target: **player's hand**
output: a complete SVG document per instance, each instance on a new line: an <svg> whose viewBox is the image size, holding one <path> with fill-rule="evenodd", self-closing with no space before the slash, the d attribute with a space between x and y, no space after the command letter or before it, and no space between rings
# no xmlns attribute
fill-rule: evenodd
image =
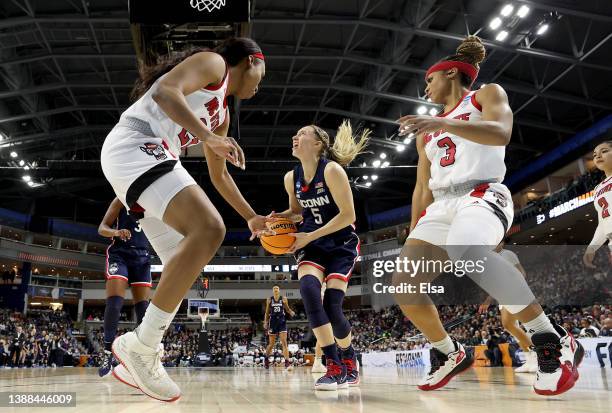
<svg viewBox="0 0 612 413"><path fill-rule="evenodd" d="M266 218L269 222L273 222L277 221L281 219L287 219L295 223L299 223L299 222L303 221L303 216L299 214L295 214L290 212L282 213L277 213L273 210L271 213L266 216Z"/></svg>
<svg viewBox="0 0 612 413"><path fill-rule="evenodd" d="M399 131L399 136L403 136L412 133L417 134L437 131L444 128L447 122L446 118L424 115L406 115L396 120L400 125L398 129Z"/></svg>
<svg viewBox="0 0 612 413"><path fill-rule="evenodd" d="M595 252L588 250L584 253L583 260L584 265L588 268L595 269L596 267L593 263Z"/></svg>
<svg viewBox="0 0 612 413"><path fill-rule="evenodd" d="M127 241L127 240L131 239L131 233L129 230L125 229L119 229L114 231L114 237L118 237L119 238L123 241Z"/></svg>
<svg viewBox="0 0 612 413"><path fill-rule="evenodd" d="M234 138L230 137L222 137L211 133L204 142L215 154L231 162L235 166L245 171L245 157L243 151Z"/></svg>
<svg viewBox="0 0 612 413"><path fill-rule="evenodd" d="M488 296L486 300L479 306L478 310L478 314L486 314L490 305L491 305L492 301L492 297L490 296Z"/></svg>
<svg viewBox="0 0 612 413"><path fill-rule="evenodd" d="M252 239L258 238L262 236L267 236L276 235L275 231L269 229L268 223L267 221L267 217L260 215L255 215L247 221L249 229L251 230L251 235L249 240L254 240Z"/></svg>
<svg viewBox="0 0 612 413"><path fill-rule="evenodd" d="M265 331L269 330L268 329L268 324L266 323L264 323L264 327L263 325Z"/></svg>
<svg viewBox="0 0 612 413"><path fill-rule="evenodd" d="M302 249L312 241L310 234L310 233L297 232L295 233L290 234L295 237L295 241L294 242L288 250L287 253L295 253L297 250Z"/></svg>

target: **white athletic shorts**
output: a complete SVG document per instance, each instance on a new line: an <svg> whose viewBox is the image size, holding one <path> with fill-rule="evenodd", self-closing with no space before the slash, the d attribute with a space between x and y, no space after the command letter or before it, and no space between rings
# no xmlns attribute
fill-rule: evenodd
<svg viewBox="0 0 612 413"><path fill-rule="evenodd" d="M166 208L175 195L185 187L198 184L181 164L177 154L171 153L166 142L161 138L150 136L142 131L149 125L126 125L122 120L112 130L106 138L101 151L101 164L104 175L113 188L116 195L128 209L142 208L144 216L139 222L149 241L163 262L167 261L182 238L182 235L164 223L163 218Z"/></svg>
<svg viewBox="0 0 612 413"><path fill-rule="evenodd" d="M513 204L510 191L505 185L498 183L484 183L476 186L468 192L455 196L441 197L428 206L422 213L420 219L408 238L421 240L442 247L449 245L473 245L496 246L502 241L513 220Z"/></svg>

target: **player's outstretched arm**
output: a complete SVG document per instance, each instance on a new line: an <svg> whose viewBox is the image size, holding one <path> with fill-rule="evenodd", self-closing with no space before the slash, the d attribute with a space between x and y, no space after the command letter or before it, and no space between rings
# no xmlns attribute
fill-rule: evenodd
<svg viewBox="0 0 612 413"><path fill-rule="evenodd" d="M116 221L119 215L121 210L124 206L118 198L115 198L111 203L108 208L100 224L99 225L98 232L101 236L110 238L114 237L118 237L125 241L131 238L131 234L129 230L125 229L116 229L112 227L114 222Z"/></svg>
<svg viewBox="0 0 612 413"><path fill-rule="evenodd" d="M597 251L605 242L607 238L605 233L603 229L603 225L600 218L598 217L599 222L593 237L590 243L585 252L583 259L584 264L589 268L597 268L593 263L594 258Z"/></svg>

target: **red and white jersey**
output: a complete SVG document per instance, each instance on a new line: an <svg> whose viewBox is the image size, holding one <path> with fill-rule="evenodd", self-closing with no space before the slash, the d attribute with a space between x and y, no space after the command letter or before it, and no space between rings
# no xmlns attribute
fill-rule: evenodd
<svg viewBox="0 0 612 413"><path fill-rule="evenodd" d="M443 130L424 135L425 149L428 158L431 163L429 189L434 190L477 180L489 180L493 182L501 182L505 176L506 170L504 161L505 153L505 147L479 144ZM453 109L446 113L439 116L463 120L468 122L479 121L482 117L482 108L475 98L475 91L471 91L465 95Z"/></svg>
<svg viewBox="0 0 612 413"><path fill-rule="evenodd" d="M602 230L602 235L609 238L612 236L612 219L610 216L612 204L612 176L607 178L595 187L594 192L594 206L597 212L598 218L598 231Z"/></svg>
<svg viewBox="0 0 612 413"><path fill-rule="evenodd" d="M163 139L171 153L179 154L183 148L198 144L199 140L178 124L171 120L152 98L153 86L123 113L122 117L126 116L136 118L148 122L155 136ZM213 131L225 121L227 110L226 95L229 78L229 70L227 70L223 80L219 84L208 86L185 96L187 103L196 116L202 121L207 128ZM154 84L160 81L165 76L161 76Z"/></svg>

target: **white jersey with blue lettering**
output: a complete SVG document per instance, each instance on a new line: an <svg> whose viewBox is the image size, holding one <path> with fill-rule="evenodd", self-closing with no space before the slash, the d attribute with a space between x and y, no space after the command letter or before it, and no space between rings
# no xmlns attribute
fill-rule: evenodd
<svg viewBox="0 0 612 413"><path fill-rule="evenodd" d="M504 160L505 156L505 147L479 144L443 130L424 135L425 151L431 164L429 186L432 191L472 181L502 182L506 172ZM469 122L479 121L482 117L482 108L475 98L476 91L469 91L452 110L439 116L463 120Z"/></svg>
<svg viewBox="0 0 612 413"><path fill-rule="evenodd" d="M120 116L140 119L148 123L155 136L163 140L172 154L179 155L182 149L200 143L200 141L185 129L170 118L153 99L152 94L155 87L153 86ZM226 72L222 81L218 84L205 87L185 96L188 106L209 130L213 131L225 121L227 104L225 99L229 80L229 71L226 66ZM158 83L165 75L155 81L154 85Z"/></svg>

